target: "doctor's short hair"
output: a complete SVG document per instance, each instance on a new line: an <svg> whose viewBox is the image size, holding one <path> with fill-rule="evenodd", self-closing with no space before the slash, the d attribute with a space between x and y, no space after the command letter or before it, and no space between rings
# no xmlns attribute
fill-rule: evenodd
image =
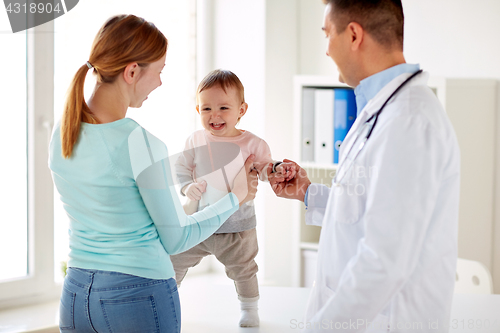
<svg viewBox="0 0 500 333"><path fill-rule="evenodd" d="M349 23L355 22L361 25L365 31L371 35L378 43L387 48L391 49L395 47L403 50L404 20L404 15L401 0L322 0L325 5L331 4L332 8L331 13L331 18L337 32L342 33L347 27Z"/></svg>
<svg viewBox="0 0 500 333"><path fill-rule="evenodd" d="M198 98L200 93L205 90L209 89L213 87L221 87L227 95L227 89L231 88L235 88L240 98L241 103L245 103L244 92L244 88L241 82L237 76L232 72L228 70L220 69L216 69L207 74L200 83L198 87L196 97L198 106Z"/></svg>

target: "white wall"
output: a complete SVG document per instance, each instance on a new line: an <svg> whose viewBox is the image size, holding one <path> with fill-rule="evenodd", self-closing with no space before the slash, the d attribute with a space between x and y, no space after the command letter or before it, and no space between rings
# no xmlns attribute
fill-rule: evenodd
<svg viewBox="0 0 500 333"><path fill-rule="evenodd" d="M296 36L298 28L297 19L299 11L296 0L266 0L266 50L265 79L266 107L265 120L266 128L265 137L273 152L275 158L280 160L291 157L293 152L292 142L293 114L293 76L297 73L299 55L297 54L298 40ZM265 240L266 254L265 258L266 276L268 284L290 286L292 282L292 259L293 243L292 216L293 212L290 208L290 202L276 197L269 186L263 186L266 202L265 213L266 221Z"/></svg>
<svg viewBox="0 0 500 333"><path fill-rule="evenodd" d="M338 76L337 67L333 62L326 54L326 44L327 40L324 33L321 29L323 25L323 15L325 6L321 0L298 0L299 11L297 19L298 21L298 51L299 63L298 74L309 75L331 75Z"/></svg>
<svg viewBox="0 0 500 333"><path fill-rule="evenodd" d="M247 113L240 121L241 128L249 130L255 134L261 136L265 133L262 121L264 117L265 97L264 83L265 53L264 43L265 37L265 0L214 0L214 31L213 68L222 68L231 70L239 77L245 88L245 98L249 105Z"/></svg>
<svg viewBox="0 0 500 333"><path fill-rule="evenodd" d="M406 21L405 30L405 54L408 62L419 62L423 68L434 75L448 77L500 78L500 67L498 63L500 56L500 45L499 41L500 29L500 0L403 0Z"/></svg>
<svg viewBox="0 0 500 333"><path fill-rule="evenodd" d="M270 146L274 159L282 159L292 155L291 140L283 140L282 132L292 126L292 78L297 72L298 65L297 42L297 0L201 0L213 2L212 43L213 48L210 52L213 58L209 66L205 61L203 66L207 66L207 71L216 68L229 69L239 76L245 88L245 98L249 105L248 113L241 119L240 128L251 131L266 140ZM256 201L257 225L260 251L257 260L260 268L259 277L261 284L276 285L291 285L291 254L292 246L291 213L283 199L278 199L267 184L260 184Z"/></svg>
<svg viewBox="0 0 500 333"><path fill-rule="evenodd" d="M419 62L423 68L435 76L467 78L488 78L500 80L500 43L498 42L500 34L500 0L403 0L406 19L405 42L405 54L408 62ZM497 113L496 154L496 203L493 214L495 216L493 228L485 231L486 221L472 221L477 227L471 225L467 226L461 225L459 229L459 256L463 258L482 261L493 273L495 292L500 294L500 142L500 108ZM484 238L483 243L477 240L480 235Z"/></svg>
<svg viewBox="0 0 500 333"><path fill-rule="evenodd" d="M498 63L500 59L500 0L402 0L405 14L405 54L407 62L414 63L420 63L422 68L436 76L453 77L500 78L500 67ZM300 5L299 39L300 74L323 75L336 74L335 66L325 55L325 47L326 41L321 29L324 6L320 0L298 0Z"/></svg>
<svg viewBox="0 0 500 333"><path fill-rule="evenodd" d="M249 131L265 139L265 131L266 125L263 120L265 116L265 0L200 0L211 6L212 19L210 23L212 32L211 41L212 45L205 45L204 49L209 49L211 60L203 64L204 68L199 68L198 82L211 70L221 68L230 70L238 76L245 88L245 99L249 106L248 111L240 122L239 128ZM264 196L260 193L255 199L257 219L257 232L260 250L256 260L259 267L259 278L263 283L265 271L264 259L265 249L265 216L264 212L265 202ZM261 192L265 184L261 184L258 190ZM197 57L205 57L205 54L198 54ZM215 269L220 270L221 266L217 265Z"/></svg>

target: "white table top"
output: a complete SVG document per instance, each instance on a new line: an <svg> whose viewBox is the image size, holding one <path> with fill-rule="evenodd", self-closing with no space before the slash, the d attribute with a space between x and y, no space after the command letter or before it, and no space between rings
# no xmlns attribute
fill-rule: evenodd
<svg viewBox="0 0 500 333"><path fill-rule="evenodd" d="M229 282L209 278L203 281L201 276L191 279L186 279L179 291L181 299L182 319L182 333L208 333L212 332L225 333L234 332L257 333L268 333L299 332L292 324L291 320L302 321L310 290L306 288L272 287L260 286L259 314L261 323L259 328L238 328L239 314L239 305L234 286ZM450 327L449 333L500 333L500 295L487 295L455 294L452 307Z"/></svg>
<svg viewBox="0 0 500 333"><path fill-rule="evenodd" d="M265 333L295 332L299 330L291 328L291 321L302 322L309 293L309 289L304 288L272 287L260 286L260 292L259 309L260 327L254 328L242 328L238 326L240 315L239 303L234 286L216 285L208 287L203 284L191 284L185 283L179 291L181 301L182 333L201 333L205 332L232 333L239 332L252 333L256 332Z"/></svg>
<svg viewBox="0 0 500 333"><path fill-rule="evenodd" d="M268 333L299 332L292 325L292 320L302 321L310 289L302 288L260 286L259 312L261 323L259 328L242 328L238 327L239 315L239 304L232 281L225 277L200 276L186 279L179 291L181 300L182 322L182 333L235 333L239 332L252 333ZM500 295L483 295L455 294L453 302L450 327L450 333L500 333ZM28 307L0 311L0 333L29 332L42 332L47 333L58 332L58 302L52 302ZM34 331L42 328L46 330Z"/></svg>

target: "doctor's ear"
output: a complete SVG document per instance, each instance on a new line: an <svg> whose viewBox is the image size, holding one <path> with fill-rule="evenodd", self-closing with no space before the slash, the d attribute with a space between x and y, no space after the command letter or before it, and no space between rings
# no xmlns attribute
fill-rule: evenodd
<svg viewBox="0 0 500 333"><path fill-rule="evenodd" d="M358 50L365 37L365 32L363 28L359 23L355 22L352 22L348 24L348 25L345 32L347 33L348 37L350 40L351 46L352 51Z"/></svg>

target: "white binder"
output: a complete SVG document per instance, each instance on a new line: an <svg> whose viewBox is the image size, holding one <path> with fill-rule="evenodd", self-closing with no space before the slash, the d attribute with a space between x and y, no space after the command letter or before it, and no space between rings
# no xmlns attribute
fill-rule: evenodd
<svg viewBox="0 0 500 333"><path fill-rule="evenodd" d="M314 120L315 108L314 110L315 100L315 93L316 89L312 88L304 87L302 91L302 133L301 162L314 162Z"/></svg>
<svg viewBox="0 0 500 333"><path fill-rule="evenodd" d="M315 89L315 106L314 108L315 112L314 121L315 125L314 134L314 154L315 162L319 164L332 164L334 160L334 91L331 87L327 89Z"/></svg>

